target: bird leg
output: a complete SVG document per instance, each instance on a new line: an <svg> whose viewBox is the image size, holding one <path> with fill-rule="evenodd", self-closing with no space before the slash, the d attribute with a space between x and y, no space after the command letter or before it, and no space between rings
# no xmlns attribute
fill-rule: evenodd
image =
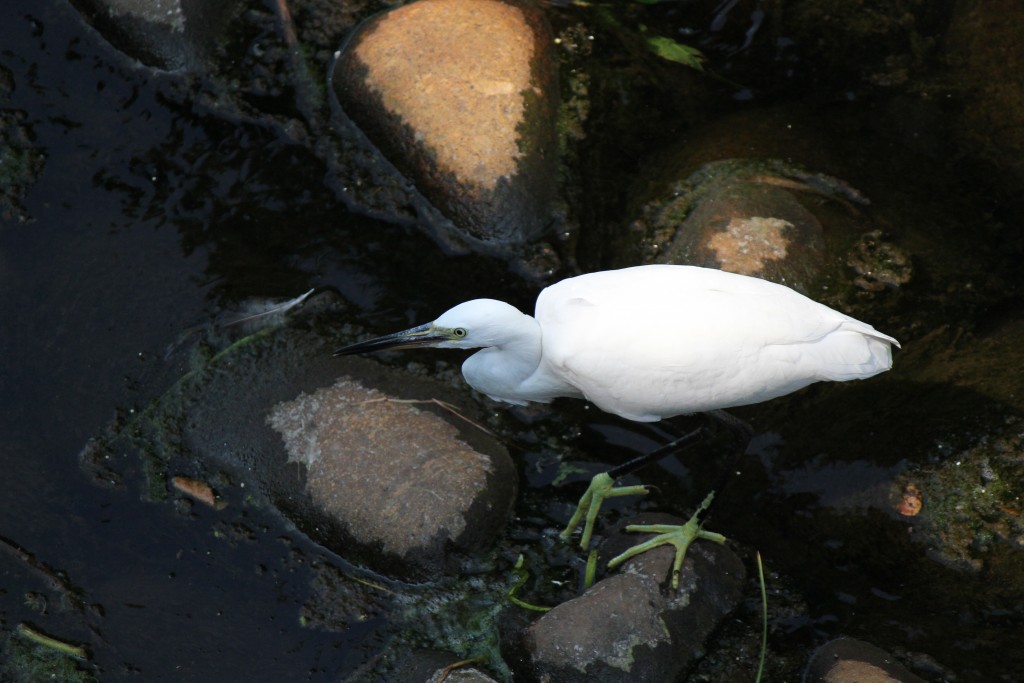
<svg viewBox="0 0 1024 683"><path fill-rule="evenodd" d="M629 525L625 527L626 532L654 533L659 534L651 539L631 547L608 562L608 568L613 568L633 557L661 545L673 545L676 550L672 571L672 589L678 589L680 571L687 549L694 540L702 539L724 544L726 537L720 534L703 530L701 518L712 503L715 494L713 490L706 497L692 517L684 525Z"/></svg>
<svg viewBox="0 0 1024 683"><path fill-rule="evenodd" d="M624 529L628 532L654 533L659 535L626 550L609 561L608 567L613 568L633 557L661 545L672 545L676 550L672 571L672 589L678 589L680 572L687 551L691 543L698 539L709 540L721 544L727 539L721 534L705 531L702 527L703 521L716 495L735 474L738 461L745 454L753 435L753 431L749 424L723 411L719 410L708 413L728 428L736 439L738 447L729 462L727 467L712 490L705 498L691 518L684 525L629 525Z"/></svg>
<svg viewBox="0 0 1024 683"><path fill-rule="evenodd" d="M564 540L568 538L586 515L580 543L581 548L585 549L589 546L597 516L605 499L627 495L642 495L647 493L647 486L640 485L614 488L615 480L649 463L654 462L703 438L704 428L701 427L651 452L630 460L608 471L594 476L587 490L579 502L575 511L566 528L560 535Z"/></svg>
<svg viewBox="0 0 1024 683"><path fill-rule="evenodd" d="M603 472L593 477L587 490L580 500L575 511L566 528L560 535L563 539L568 539L585 514L585 522L580 544L581 548L586 549L589 545L597 516L605 499L628 495L645 495L648 491L645 485L639 485L614 488L614 479L609 472Z"/></svg>
<svg viewBox="0 0 1024 683"><path fill-rule="evenodd" d="M745 453L754 433L748 423L724 411L717 410L705 413L727 427L735 439L737 447L725 470L712 490L705 498L691 518L684 525L627 525L626 532L657 533L655 537L630 548L609 561L608 568L613 568L633 557L661 545L672 545L676 551L672 573L672 588L678 590L679 576L688 547L698 538L722 544L726 540L723 535L703 530L702 525L716 495L734 475L739 460ZM596 518L604 499L618 496L644 494L648 490L642 485L614 488L614 480L696 442L705 437L706 427L702 426L665 445L594 477L565 530L560 534L562 538L568 538L585 514L585 523L580 546L586 550L590 542Z"/></svg>

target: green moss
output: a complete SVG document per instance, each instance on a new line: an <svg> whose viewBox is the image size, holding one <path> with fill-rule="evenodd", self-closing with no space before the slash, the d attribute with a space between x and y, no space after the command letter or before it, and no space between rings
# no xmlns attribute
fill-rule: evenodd
<svg viewBox="0 0 1024 683"><path fill-rule="evenodd" d="M0 651L0 680L10 683L37 683L59 681L63 683L91 683L100 680L77 659L63 652L27 640L11 632Z"/></svg>
<svg viewBox="0 0 1024 683"><path fill-rule="evenodd" d="M976 446L947 456L938 464L930 465L904 475L905 483L919 489L924 500L920 518L921 532L927 539L934 556L945 564L961 569L980 570L989 555L1001 546L1018 552L1024 550L1024 525L1019 494L1024 488L1024 439L1016 433L1019 420L1010 420L1004 434L982 439Z"/></svg>

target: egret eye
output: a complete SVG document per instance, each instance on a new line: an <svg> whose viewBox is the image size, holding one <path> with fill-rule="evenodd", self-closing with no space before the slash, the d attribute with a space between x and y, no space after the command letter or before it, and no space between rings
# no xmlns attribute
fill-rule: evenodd
<svg viewBox="0 0 1024 683"><path fill-rule="evenodd" d="M455 328L453 331L453 336L457 338L464 338L467 334L467 330L463 328Z"/></svg>

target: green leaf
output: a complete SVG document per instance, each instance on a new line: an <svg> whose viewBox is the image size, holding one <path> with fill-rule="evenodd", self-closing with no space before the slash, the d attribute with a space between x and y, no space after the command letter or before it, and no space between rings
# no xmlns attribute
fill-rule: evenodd
<svg viewBox="0 0 1024 683"><path fill-rule="evenodd" d="M699 71L703 71L704 56L698 49L677 42L667 37L655 36L647 39L647 44L650 49L661 58L687 66Z"/></svg>

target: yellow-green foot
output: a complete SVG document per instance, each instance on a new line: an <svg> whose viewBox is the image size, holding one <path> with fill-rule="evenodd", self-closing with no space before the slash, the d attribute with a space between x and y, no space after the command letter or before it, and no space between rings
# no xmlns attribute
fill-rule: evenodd
<svg viewBox="0 0 1024 683"><path fill-rule="evenodd" d="M689 521L682 525L629 525L624 529L629 532L642 532L659 534L653 538L630 548L609 561L608 567L613 568L631 558L661 545L672 545L676 550L672 573L672 589L678 589L680 572L688 548L696 539L703 539L722 544L727 540L722 534L702 530L700 516L710 506L714 496L713 491L704 500Z"/></svg>
<svg viewBox="0 0 1024 683"><path fill-rule="evenodd" d="M613 478L606 472L594 476L587 490L578 503L577 508L566 528L560 535L563 539L568 539L585 515L585 521L580 543L581 548L586 549L589 545L597 516L605 499L628 495L642 495L647 493L647 488L642 485L630 486L615 488Z"/></svg>

